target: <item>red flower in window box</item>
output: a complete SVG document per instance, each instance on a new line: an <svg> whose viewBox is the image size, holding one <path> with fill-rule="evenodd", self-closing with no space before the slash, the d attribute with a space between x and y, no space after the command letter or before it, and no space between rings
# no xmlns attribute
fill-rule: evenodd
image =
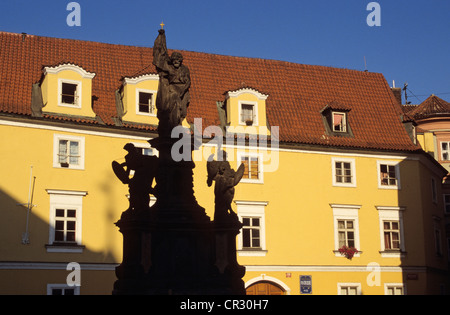
<svg viewBox="0 0 450 315"><path fill-rule="evenodd" d="M358 251L355 247L342 246L342 247L337 250L342 254L340 255L342 255L349 259L352 259L355 253L359 252Z"/></svg>

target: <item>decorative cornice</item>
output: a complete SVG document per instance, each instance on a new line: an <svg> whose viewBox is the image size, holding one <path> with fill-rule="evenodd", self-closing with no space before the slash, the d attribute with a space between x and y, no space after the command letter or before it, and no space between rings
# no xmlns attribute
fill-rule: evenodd
<svg viewBox="0 0 450 315"><path fill-rule="evenodd" d="M51 67L44 67L43 71L44 75L47 75L48 73L52 74L56 74L62 71L70 70L75 72L81 75L83 78L92 79L94 78L96 74L94 73L89 72L77 65L69 63L64 63L66 64L63 64Z"/></svg>
<svg viewBox="0 0 450 315"><path fill-rule="evenodd" d="M260 100L265 100L267 99L269 95L261 93L255 89L246 87L233 91L229 91L226 93L226 97L227 99L231 97L237 97L242 94L245 93L249 93L254 95Z"/></svg>

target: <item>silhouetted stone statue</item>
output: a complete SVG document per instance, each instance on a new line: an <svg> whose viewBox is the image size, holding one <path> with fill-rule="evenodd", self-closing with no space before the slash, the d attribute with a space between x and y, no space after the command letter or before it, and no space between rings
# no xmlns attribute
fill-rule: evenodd
<svg viewBox="0 0 450 315"><path fill-rule="evenodd" d="M124 184L128 184L129 188L130 198L129 196L130 205L129 209L138 211L147 209L149 207L150 195L154 193L154 189L152 186L153 180L156 174L158 161L157 157L153 156L145 156L140 153L132 143L128 143L123 147L128 153L125 157L125 162L121 164L115 161L112 162L112 166L115 174ZM130 179L130 173L133 169L134 174Z"/></svg>
<svg viewBox="0 0 450 315"><path fill-rule="evenodd" d="M235 187L240 181L244 173L245 167L243 163L239 166L238 171L234 171L227 160L227 156L226 152L221 150L218 154L222 155L222 160L214 161L212 155L208 158L207 169L208 176L207 181L208 186L211 186L213 181L215 181L215 186L214 190L215 196L215 208L214 221L217 223L222 223L232 217L237 218L236 214L232 209L231 205L235 194Z"/></svg>
<svg viewBox="0 0 450 315"><path fill-rule="evenodd" d="M167 50L166 43L165 31L160 28L159 34L154 43L153 52L153 64L156 66L160 79L156 101L157 113L159 120L159 124L158 128L160 136L169 136L174 127L181 125L187 114L187 109L190 102L190 97L189 90L191 83L189 68L182 64L183 60L181 53L175 52L169 57Z"/></svg>

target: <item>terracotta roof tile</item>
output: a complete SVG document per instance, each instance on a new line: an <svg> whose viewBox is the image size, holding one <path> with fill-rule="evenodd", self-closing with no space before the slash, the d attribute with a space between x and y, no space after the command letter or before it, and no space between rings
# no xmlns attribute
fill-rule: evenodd
<svg viewBox="0 0 450 315"><path fill-rule="evenodd" d="M413 117L415 119L421 119L443 115L450 116L450 103L449 103L434 95L432 95L420 104L421 105L416 106L408 112L409 116Z"/></svg>
<svg viewBox="0 0 450 315"><path fill-rule="evenodd" d="M286 142L384 150L417 150L401 124L402 111L382 74L321 66L306 65L281 61L220 55L186 51L181 51L191 74L191 101L187 118L190 123L197 117L203 118L202 127L220 124L216 102L223 101L225 93L246 86L268 95L266 102L268 126L280 126L280 141ZM92 92L98 99L95 103L94 111L106 125L114 125L113 117L117 117L114 92L121 86L123 77L132 77L156 72L152 64L152 48L138 47L26 35L23 41L22 34L0 32L0 112L31 115L31 94L32 84L40 80L43 66L67 62L79 65L89 72L96 73L93 83ZM354 137L325 137L325 130L320 111L334 100L350 111L348 117ZM124 124L124 128L141 128L151 131L151 127Z"/></svg>

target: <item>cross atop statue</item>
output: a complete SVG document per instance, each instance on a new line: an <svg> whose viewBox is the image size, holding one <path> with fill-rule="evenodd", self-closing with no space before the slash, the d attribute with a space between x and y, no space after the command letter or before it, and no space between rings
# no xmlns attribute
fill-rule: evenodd
<svg viewBox="0 0 450 315"><path fill-rule="evenodd" d="M160 25L161 27L161 29L163 29L165 25L162 21Z"/></svg>

